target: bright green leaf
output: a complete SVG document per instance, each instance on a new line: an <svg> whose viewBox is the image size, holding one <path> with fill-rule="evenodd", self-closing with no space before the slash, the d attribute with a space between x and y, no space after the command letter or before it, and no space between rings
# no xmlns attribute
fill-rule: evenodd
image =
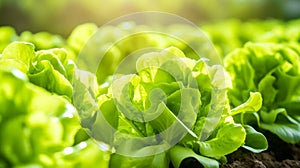
<svg viewBox="0 0 300 168"><path fill-rule="evenodd" d="M199 150L200 154L205 156L212 157L218 157L226 155L231 153L238 149L239 147L243 145L246 137L246 132L242 125L236 124L229 124L229 123L221 126L221 127L218 131L215 137L209 140L202 142L200 141L198 142L199 146Z"/></svg>

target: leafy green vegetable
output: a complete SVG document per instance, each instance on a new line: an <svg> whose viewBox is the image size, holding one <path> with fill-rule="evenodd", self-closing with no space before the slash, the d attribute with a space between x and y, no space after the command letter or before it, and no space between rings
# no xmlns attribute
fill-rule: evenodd
<svg viewBox="0 0 300 168"><path fill-rule="evenodd" d="M262 107L258 113L253 119L258 121L258 126L263 129L271 131L285 141L291 143L296 143L300 141L299 128L299 115L297 112L300 108L296 105L299 104L300 90L298 83L300 82L300 68L299 46L294 44L283 44L261 43L247 43L244 48L238 49L229 54L225 59L225 67L231 76L232 80L232 88L229 92L229 98L232 106L236 106L246 100L246 97L249 92L258 91L261 93L263 100ZM247 122L251 122L247 117L243 117Z"/></svg>
<svg viewBox="0 0 300 168"><path fill-rule="evenodd" d="M79 131L80 125L76 110L71 103L73 98L73 88L72 84L75 67L75 63L69 59L71 48L51 48L65 45L61 38L47 33L40 33L33 35L29 32L22 33L20 40L25 40L35 43L21 42L14 42L8 44L9 29L1 29L1 31L7 31L7 41L1 41L1 46L6 46L0 56L0 92L1 96L0 103L1 108L0 111L0 167L89 167L93 166L104 167L108 167L110 155L105 145L97 146L81 128ZM12 42L18 38L11 38ZM38 50L43 48L48 50Z"/></svg>
<svg viewBox="0 0 300 168"><path fill-rule="evenodd" d="M44 162L43 157L46 159L52 159L48 154L62 150L65 146L69 146L73 144L73 137L79 128L78 121L75 108L65 99L56 95L52 95L43 89L29 83L27 77L21 72L17 70L13 70L9 71L0 71L1 85L0 89L1 97L0 103L1 107L0 113L1 117L0 123L1 129L0 143L1 147L0 154L8 164L16 165L26 163L37 162L42 163Z"/></svg>
<svg viewBox="0 0 300 168"><path fill-rule="evenodd" d="M158 52L145 53L136 60L136 74L117 74L105 83L106 88L95 87L96 79L93 74L83 71L76 71L74 80L75 96L74 102L82 119L82 124L88 131L92 137L111 146L116 152L111 155L110 166L115 167L143 167L147 166L162 167L168 167L170 161L177 167L181 164L185 164L187 159L193 157L206 167L217 167L220 162L224 162L224 156L236 150L244 145L252 150L265 150L267 145L263 135L259 141L264 143L258 147L253 145L256 141L253 135L259 135L254 129L250 130L250 126L246 126L234 123L232 116L242 113L253 113L261 108L262 102L260 93L253 93L245 103L231 110L226 96L227 86L225 82L224 72L221 66L208 66L205 59L194 60L186 57L182 51L175 47L171 47ZM173 151L185 151L177 157ZM98 88L101 92L97 98ZM248 144L244 144L247 136ZM248 131L249 136L245 135ZM177 146L179 143L182 147Z"/></svg>
<svg viewBox="0 0 300 168"><path fill-rule="evenodd" d="M41 50L35 52L33 44L25 42L13 42L7 46L4 50L0 59L0 64L4 65L3 69L17 68L27 74L31 82L48 90L56 93L60 95L67 95L71 100L72 96L73 89L71 84L74 72L75 66L74 62L68 59L66 50L62 49L57 49Z"/></svg>
<svg viewBox="0 0 300 168"><path fill-rule="evenodd" d="M105 95L101 95L98 102L102 111L97 115L96 120L92 127L92 130L101 130L108 127L102 127L104 123L101 116L114 128L118 128L121 133L129 133L138 136L144 137L155 135L155 132L161 132L165 130L164 134L160 135L162 139L172 142L183 136L182 133L177 136L180 131L188 131L191 133L193 132L188 129L193 126L197 115L200 99L199 91L197 91L197 84L195 80L192 83L190 75L192 75L190 70L182 61L178 60L176 56L166 50L161 53L151 53L143 55L137 62L137 69L141 69L137 75L125 75L120 78L113 81L111 88L112 92ZM152 60L154 64L148 64L148 60ZM172 67L177 65L179 69L176 70ZM108 142L102 138L97 140ZM178 84L174 78L174 77L180 82ZM167 129L173 124L172 129ZM168 80L173 83L169 84L168 85ZM166 123L167 119L170 121ZM115 143L119 144L121 141Z"/></svg>

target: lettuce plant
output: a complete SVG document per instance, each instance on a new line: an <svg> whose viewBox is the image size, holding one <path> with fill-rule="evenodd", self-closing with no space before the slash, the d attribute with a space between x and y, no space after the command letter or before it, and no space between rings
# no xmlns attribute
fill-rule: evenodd
<svg viewBox="0 0 300 168"><path fill-rule="evenodd" d="M220 162L222 163L226 161L225 155L229 154L241 147L257 152L267 149L266 140L263 135L257 132L250 126L235 123L232 116L250 111L254 112L260 109L262 100L259 93L252 93L249 100L230 110L226 93L227 85L223 68L219 65L208 66L205 59L196 60L186 57L182 51L175 47L171 47L160 51L145 53L136 60L136 73L130 74L116 74L109 79L104 86L98 88L95 77L91 74L83 71L78 71L74 80L74 103L77 108L81 117L83 126L93 138L110 146L112 153L110 161L110 167L143 167L147 166L156 167L169 167L170 162L176 167L186 164L186 160L194 159L206 167L218 167ZM257 136L261 145L255 147Z"/></svg>
<svg viewBox="0 0 300 168"><path fill-rule="evenodd" d="M8 167L15 165L19 165L32 163L53 164L51 153L57 152L73 144L73 138L79 127L78 120L75 108L65 99L56 95L54 95L41 88L30 83L26 75L20 71L15 69L6 71L1 69L0 73L0 80L1 78L0 89L1 96L0 103L1 107L0 112L1 116L0 125L1 128L0 133L0 155Z"/></svg>
<svg viewBox="0 0 300 168"><path fill-rule="evenodd" d="M109 157L109 153L102 149L91 140L87 140L88 138L85 133L82 133L78 116L77 111L72 104L72 96L73 88L71 84L72 83L75 64L67 58L67 54L66 50L57 48L35 51L35 47L32 43L24 42L13 42L5 47L0 57L0 93L1 97L0 102L0 167L85 167L90 166L107 167ZM86 157L90 158L87 161Z"/></svg>
<svg viewBox="0 0 300 168"><path fill-rule="evenodd" d="M52 92L72 98L72 86L71 84L75 65L72 61L67 58L67 54L66 50L62 49L58 49L40 50L35 52L33 44L26 42L13 42L6 47L3 51L2 55L0 59L1 69L5 69L16 68L22 71L28 75L29 80L33 83L46 89Z"/></svg>
<svg viewBox="0 0 300 168"><path fill-rule="evenodd" d="M225 59L225 67L232 79L232 87L229 92L229 99L232 106L236 106L246 100L249 92L261 92L263 100L262 108L256 113L242 115L241 117L235 118L243 123L251 123L255 125L257 124L261 129L267 130L279 136L283 140L290 143L296 143L300 142L300 126L299 122L300 98L300 54L299 45L295 44L254 43L248 43L242 48L229 53Z"/></svg>
<svg viewBox="0 0 300 168"><path fill-rule="evenodd" d="M25 74L15 68L10 70L0 70L0 92L1 96L0 103L1 107L0 112L0 166L5 168L12 167L64 167L79 167L96 166L102 168L108 167L109 159L109 153L102 149L91 140L83 141L75 136L80 127L79 120L76 110L71 103L61 96L51 94L44 89L31 83ZM79 142L74 145L77 140Z"/></svg>

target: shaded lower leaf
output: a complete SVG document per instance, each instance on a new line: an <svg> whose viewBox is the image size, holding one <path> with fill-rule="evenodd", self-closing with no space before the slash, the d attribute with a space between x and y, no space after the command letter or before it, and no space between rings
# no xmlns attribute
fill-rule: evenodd
<svg viewBox="0 0 300 168"><path fill-rule="evenodd" d="M109 167L114 168L126 168L130 167L141 168L147 167L158 168L168 168L169 166L169 161L166 155L166 153L162 153L150 156L144 157L131 157L122 155L115 153L116 154L112 154L111 157Z"/></svg>
<svg viewBox="0 0 300 168"><path fill-rule="evenodd" d="M198 165L199 166L203 165L206 168L217 168L219 167L219 163L216 160L202 156L197 154L191 149L176 145L176 146L171 149L170 149L169 153L170 157L172 163L175 168L178 168L182 166L187 167L195 167L195 162L187 162L186 159L194 159L198 162L196 162ZM193 165L183 165L181 164L186 164L184 163L193 163Z"/></svg>
<svg viewBox="0 0 300 168"><path fill-rule="evenodd" d="M242 147L252 152L257 153L261 152L267 149L268 147L268 143L266 138L262 133L258 132L252 127L249 125L245 125L243 126L246 131L246 138L245 143Z"/></svg>
<svg viewBox="0 0 300 168"><path fill-rule="evenodd" d="M298 121L288 115L285 109L281 108L278 109L276 109L269 112L261 111L260 115L262 119L262 122L258 125L263 129L268 130L273 133L280 137L282 140L286 142L296 144L294 143L300 142L300 125Z"/></svg>

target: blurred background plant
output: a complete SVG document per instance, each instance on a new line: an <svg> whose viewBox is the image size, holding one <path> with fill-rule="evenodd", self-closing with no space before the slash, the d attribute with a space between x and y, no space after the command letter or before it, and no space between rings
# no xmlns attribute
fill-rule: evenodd
<svg viewBox="0 0 300 168"><path fill-rule="evenodd" d="M171 1L161 0L154 0L150 1L144 0L112 0L108 1L100 0L91 0L87 1L83 0L0 0L0 25L9 25L15 27L18 33L28 29L33 32L45 31L63 36L67 36L76 25L87 22L93 22L100 26L111 20L120 16L134 12L139 12L153 10L174 13L190 20L196 23L217 21L229 18L237 18L242 20L275 18L285 20L297 18L300 16L300 0L214 0L206 1L202 0L198 1L194 0L175 0Z"/></svg>

